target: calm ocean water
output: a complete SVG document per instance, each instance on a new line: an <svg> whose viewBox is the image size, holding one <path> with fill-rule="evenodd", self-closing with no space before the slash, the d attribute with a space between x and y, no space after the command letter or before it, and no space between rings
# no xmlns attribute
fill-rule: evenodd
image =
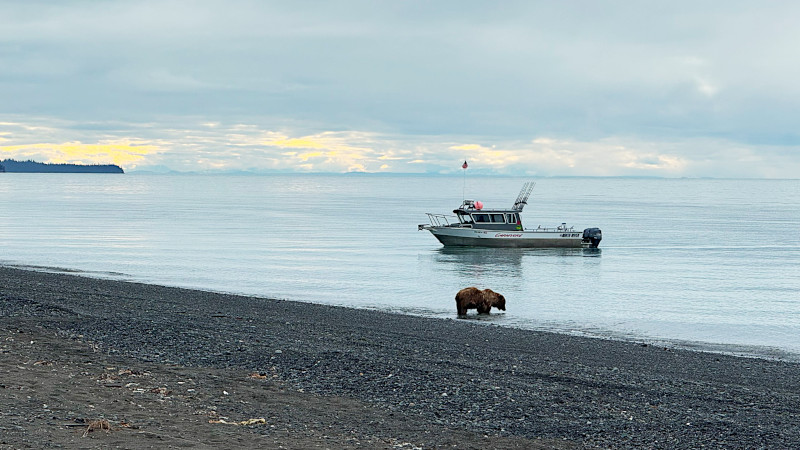
<svg viewBox="0 0 800 450"><path fill-rule="evenodd" d="M455 318L454 293L470 284L500 291L508 299L507 311L479 319L498 325L631 340L745 354L800 360L800 180L746 180L541 178L522 216L526 227L551 226L565 222L579 229L597 225L605 235L599 250L444 249L428 232L416 231L426 212L449 212L460 204L464 187L462 177L331 175L290 175L260 176L1 174L0 179L0 264L69 269L95 276L406 313L441 318ZM511 206L525 178L466 177L466 196L490 206Z"/></svg>

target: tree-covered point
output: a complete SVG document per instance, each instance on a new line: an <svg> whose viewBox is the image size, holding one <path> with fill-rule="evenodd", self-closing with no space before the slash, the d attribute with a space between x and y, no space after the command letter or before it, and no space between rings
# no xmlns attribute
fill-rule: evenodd
<svg viewBox="0 0 800 450"><path fill-rule="evenodd" d="M31 160L25 161L18 161L11 159L0 161L0 172L4 172L9 173L13 172L22 173L124 173L122 168L113 164L94 164L90 165L74 164L56 164L35 162Z"/></svg>

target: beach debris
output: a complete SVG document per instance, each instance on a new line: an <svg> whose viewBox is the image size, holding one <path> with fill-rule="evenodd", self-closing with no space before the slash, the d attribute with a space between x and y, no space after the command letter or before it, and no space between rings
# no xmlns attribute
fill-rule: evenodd
<svg viewBox="0 0 800 450"><path fill-rule="evenodd" d="M423 446L414 444L409 442L403 442L395 438L388 439L388 443L392 444L391 448L398 449L421 450L423 450Z"/></svg>
<svg viewBox="0 0 800 450"><path fill-rule="evenodd" d="M120 377L112 374L106 373L102 373L97 380L98 383L102 383L104 387L123 387L122 381L121 383Z"/></svg>
<svg viewBox="0 0 800 450"><path fill-rule="evenodd" d="M268 371L256 371L247 376L252 379L264 380L270 378L279 378L276 366L268 367Z"/></svg>
<svg viewBox="0 0 800 450"><path fill-rule="evenodd" d="M83 418L76 418L73 423L63 425L67 427L79 427L84 429L82 437L86 437L90 433L98 430L102 430L109 433L115 429L107 419L96 419L92 420ZM139 427L124 421L121 421L116 427L118 428L139 429Z"/></svg>
<svg viewBox="0 0 800 450"><path fill-rule="evenodd" d="M112 430L109 422L105 419L98 419L89 421L87 427L82 436L83 437L87 437L89 433L98 430L102 430L108 433Z"/></svg>
<svg viewBox="0 0 800 450"><path fill-rule="evenodd" d="M250 426L255 425L266 424L267 422L265 418L254 418L241 421L237 422L225 421L227 420L221 418L219 419L213 419L209 420L209 423L216 424L222 424L242 426Z"/></svg>
<svg viewBox="0 0 800 450"><path fill-rule="evenodd" d="M151 376L150 372L134 370L130 369L120 369L117 374L120 376Z"/></svg>
<svg viewBox="0 0 800 450"><path fill-rule="evenodd" d="M173 392L165 387L157 387L156 388L152 388L149 392L158 394L165 397L170 395Z"/></svg>
<svg viewBox="0 0 800 450"><path fill-rule="evenodd" d="M120 377L112 374L107 373L103 373L98 377L98 381L104 381L108 380L115 381L120 379Z"/></svg>

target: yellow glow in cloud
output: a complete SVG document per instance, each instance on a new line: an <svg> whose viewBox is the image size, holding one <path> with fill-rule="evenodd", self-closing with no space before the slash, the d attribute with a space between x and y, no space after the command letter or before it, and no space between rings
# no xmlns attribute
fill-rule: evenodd
<svg viewBox="0 0 800 450"><path fill-rule="evenodd" d="M477 163L481 166L505 167L519 161L519 155L513 150L495 149L493 145L491 148L477 144L463 144L449 147L450 150L466 151L469 152L468 158L473 162Z"/></svg>
<svg viewBox="0 0 800 450"><path fill-rule="evenodd" d="M299 159L304 162L308 161L311 158L315 158L323 156L323 152L307 152L305 153L301 153L296 155L298 159Z"/></svg>
<svg viewBox="0 0 800 450"><path fill-rule="evenodd" d="M39 162L54 163L115 164L122 166L140 160L146 155L157 152L158 147L154 145L137 145L128 140L98 144L84 144L80 142L69 142L61 144L52 144L48 143L0 146L0 152L7 153L9 158L26 159L33 157L44 160Z"/></svg>
<svg viewBox="0 0 800 450"><path fill-rule="evenodd" d="M270 145L288 148L326 148L326 144L322 142L315 141L311 139L307 138L293 138L291 139L276 140L268 143Z"/></svg>
<svg viewBox="0 0 800 450"><path fill-rule="evenodd" d="M369 140L368 135L362 133L330 132L325 132L319 134L294 138L285 136L275 135L274 138L265 140L262 145L287 149L307 149L312 151L301 152L285 151L280 154L286 157L288 165L296 165L305 170L310 170L359 172L368 170L377 163L376 152L372 148L360 145L354 145L353 142L363 143Z"/></svg>
<svg viewBox="0 0 800 450"><path fill-rule="evenodd" d="M451 146L450 149L457 150L473 151L476 150L486 150L487 148L477 144L463 144L465 145Z"/></svg>

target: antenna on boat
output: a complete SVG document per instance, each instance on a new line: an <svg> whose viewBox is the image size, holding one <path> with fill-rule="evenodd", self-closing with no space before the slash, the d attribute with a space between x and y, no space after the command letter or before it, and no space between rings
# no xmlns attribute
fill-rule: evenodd
<svg viewBox="0 0 800 450"><path fill-rule="evenodd" d="M526 182L523 186L512 208L517 211L522 211L535 186L536 182Z"/></svg>

